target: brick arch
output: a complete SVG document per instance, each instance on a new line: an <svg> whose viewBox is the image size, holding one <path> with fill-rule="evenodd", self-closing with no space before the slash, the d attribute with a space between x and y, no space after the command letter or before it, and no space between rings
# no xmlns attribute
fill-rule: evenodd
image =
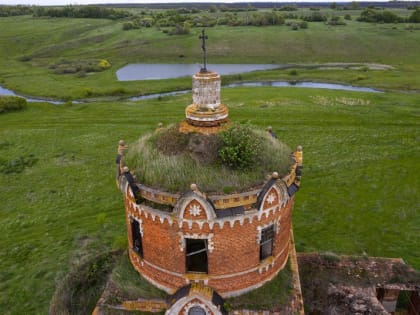
<svg viewBox="0 0 420 315"><path fill-rule="evenodd" d="M284 182L280 182L282 183L272 185L267 191L263 197L259 210L263 211L277 206L282 207L286 204L289 198L287 192L287 188L285 188Z"/></svg>
<svg viewBox="0 0 420 315"><path fill-rule="evenodd" d="M216 215L212 206L207 200L193 192L191 192L180 198L176 206L175 207L175 211L179 219L184 220L210 220L215 219Z"/></svg>
<svg viewBox="0 0 420 315"><path fill-rule="evenodd" d="M197 294L191 294L180 299L171 306L171 308L166 311L165 315L188 315L188 311L193 307L197 307L197 306L201 308L205 311L206 315L222 315L222 314L215 305L211 301L204 298L204 297Z"/></svg>

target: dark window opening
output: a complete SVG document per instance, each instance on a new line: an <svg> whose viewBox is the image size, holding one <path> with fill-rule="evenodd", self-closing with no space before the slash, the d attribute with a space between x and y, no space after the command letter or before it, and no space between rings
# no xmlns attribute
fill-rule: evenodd
<svg viewBox="0 0 420 315"><path fill-rule="evenodd" d="M266 258L270 256L272 256L273 252L274 234L274 225L271 225L261 231L260 252L260 260L264 260Z"/></svg>
<svg viewBox="0 0 420 315"><path fill-rule="evenodd" d="M204 309L198 306L194 306L190 308L188 312L188 315L205 315L206 313Z"/></svg>
<svg viewBox="0 0 420 315"><path fill-rule="evenodd" d="M131 229L133 246L133 250L142 257L143 257L142 238L142 236L140 230L140 223L136 220L132 218L130 219L131 223Z"/></svg>
<svg viewBox="0 0 420 315"><path fill-rule="evenodd" d="M194 272L207 273L208 271L207 243L207 239L186 239L186 266L187 272Z"/></svg>

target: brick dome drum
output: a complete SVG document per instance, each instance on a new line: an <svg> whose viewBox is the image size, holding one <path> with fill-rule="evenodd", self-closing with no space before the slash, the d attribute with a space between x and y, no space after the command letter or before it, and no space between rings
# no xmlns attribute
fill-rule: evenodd
<svg viewBox="0 0 420 315"><path fill-rule="evenodd" d="M223 298L242 294L259 287L276 276L285 267L290 253L294 248L292 240L292 212L295 192L299 189L302 164L302 151L300 147L291 155L291 166L287 174L281 178L275 171L258 185L250 187L241 187L240 192L231 194L200 191L200 187L191 182L190 190L179 193L171 193L161 188L151 187L138 181L124 164L122 153L126 148L124 143L118 147L117 166L117 183L124 197L130 261L134 267L145 279L173 296L172 305L165 314L205 313L214 315L227 313L223 310ZM221 132L228 127L228 108L220 102L220 76L214 72L202 71L193 76L192 103L187 107L185 120L179 124L179 133L208 135ZM268 143L277 141L272 133Z"/></svg>
<svg viewBox="0 0 420 315"><path fill-rule="evenodd" d="M193 189L181 195L164 192L136 183L130 183L126 176L122 176L119 184L125 198L126 218L129 243L129 254L133 265L144 277L158 287L170 293L190 283L201 281L213 288L224 297L239 294L260 286L275 276L284 266L287 261L289 250L294 187L298 187L299 181L296 171L301 165L301 151L296 151L293 156L295 161L290 174L280 180L276 173L261 187L241 194L205 195L193 185ZM159 204L172 206L172 211L163 211L158 209Z"/></svg>

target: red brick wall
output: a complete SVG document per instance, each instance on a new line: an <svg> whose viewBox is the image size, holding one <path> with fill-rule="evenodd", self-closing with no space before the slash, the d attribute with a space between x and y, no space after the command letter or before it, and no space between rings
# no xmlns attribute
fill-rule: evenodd
<svg viewBox="0 0 420 315"><path fill-rule="evenodd" d="M267 217L263 214L260 221L255 216L251 224L246 218L241 226L237 220L232 228L229 222L225 222L222 228L216 223L211 230L206 222L201 229L195 222L190 229L185 221L180 229L176 218L172 218L174 224L170 225L167 218L162 223L157 215L154 220L150 214L146 217L143 210L140 215L130 202L126 202L128 236L130 247L132 248L130 216L142 221L143 236L142 236L144 260L150 263L139 263L137 254L133 252L130 253L134 267L148 278L168 289L173 291L183 286L187 283L185 276L185 248L182 252L180 244L181 236L189 237L188 235L198 234L199 236L213 234L209 243L214 245L214 249L208 252L208 267L209 285L222 294L227 292L240 290L257 285L261 282L270 278L282 267L287 259L288 251L286 250L275 260L274 265L259 271L254 269L265 266L272 261L271 257L261 263L259 259L259 251L260 247L257 241L258 232L257 227L266 226L281 216L279 232L275 234L273 253L274 258L289 244L293 199L291 199L282 210L275 213L271 212ZM244 274L216 279L213 277L230 275L244 271Z"/></svg>

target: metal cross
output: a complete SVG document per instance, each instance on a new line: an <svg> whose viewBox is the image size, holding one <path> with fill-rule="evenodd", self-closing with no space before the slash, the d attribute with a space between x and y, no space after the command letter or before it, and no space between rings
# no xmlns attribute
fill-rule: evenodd
<svg viewBox="0 0 420 315"><path fill-rule="evenodd" d="M203 28L202 33L198 38L202 40L202 46L201 46L203 53L203 68L199 71L202 72L207 72L206 63L206 39L208 39L208 37L205 33L205 28L204 30Z"/></svg>

